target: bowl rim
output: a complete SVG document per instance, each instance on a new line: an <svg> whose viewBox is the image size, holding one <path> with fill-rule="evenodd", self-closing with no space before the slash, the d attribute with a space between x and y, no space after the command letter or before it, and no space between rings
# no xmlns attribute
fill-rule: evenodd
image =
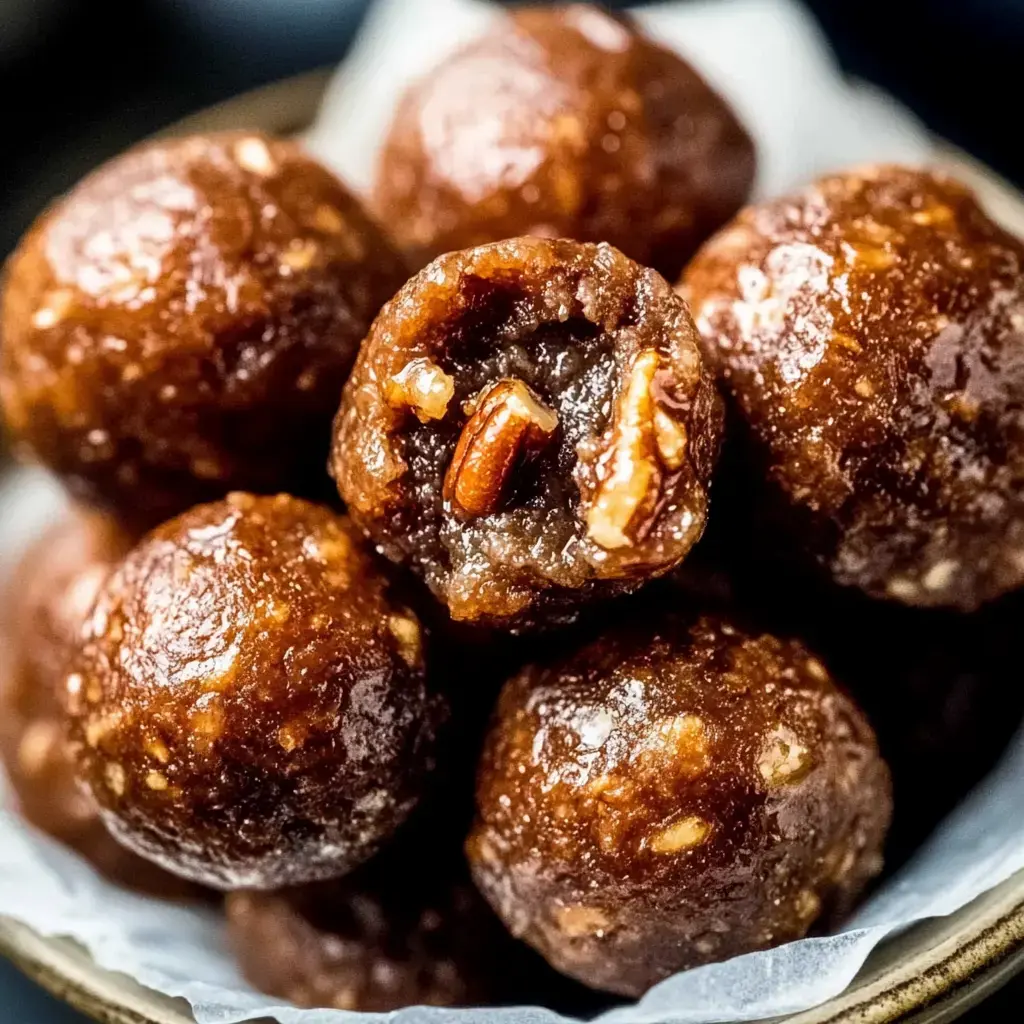
<svg viewBox="0 0 1024 1024"><path fill-rule="evenodd" d="M917 935L917 948L905 958L885 944L875 950L850 986L837 997L801 1013L773 1020L792 1024L943 1024L956 1018L1000 988L1024 968L1024 870L950 916L920 923L889 942L912 949ZM42 936L21 922L0 917L0 953L51 994L103 1024L195 1024L186 1000L174 999L139 984L130 977L98 967L84 948L68 938ZM933 933L921 942L921 931Z"/></svg>
<svg viewBox="0 0 1024 1024"><path fill-rule="evenodd" d="M946 1024L984 999L1024 969L1024 869L947 917L921 922L875 949L845 992L809 1010L773 1021L783 1024ZM125 975L98 967L84 948L68 938L42 935L20 922L0 915L0 953L55 997L103 1024L195 1024L187 1001L164 996ZM320 69L263 86L180 120L158 133L158 137L196 131L251 128L284 135L300 133L310 125L333 71ZM1024 200L1015 189L972 158L939 141L933 163L953 170L976 189L992 212L1024 235Z"/></svg>

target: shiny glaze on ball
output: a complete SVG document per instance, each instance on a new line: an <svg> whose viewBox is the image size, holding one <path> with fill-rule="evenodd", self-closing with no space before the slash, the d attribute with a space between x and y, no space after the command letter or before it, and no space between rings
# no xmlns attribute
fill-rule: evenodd
<svg viewBox="0 0 1024 1024"><path fill-rule="evenodd" d="M501 18L486 34L452 56L410 88L402 100L381 153L373 201L378 214L418 266L441 253L525 234L611 243L636 260L674 278L697 245L737 210L750 192L755 166L753 144L727 105L685 61L643 36L630 21L585 4L520 9Z"/></svg>
<svg viewBox="0 0 1024 1024"><path fill-rule="evenodd" d="M196 502L222 496L231 488L322 494L330 421L360 340L380 307L406 278L402 261L344 186L294 144L251 132L232 132L150 143L109 162L41 216L7 264L3 288L0 397L16 453L53 469L78 496L109 507L134 523L150 526Z"/></svg>
<svg viewBox="0 0 1024 1024"><path fill-rule="evenodd" d="M554 967L592 986L635 997L676 971L801 938L819 918L845 913L881 865L881 847L891 815L890 780L869 725L851 700L836 688L823 664L798 643L745 632L720 619L654 618L614 630L553 664L531 666L508 682L501 696L477 775L477 821L466 845L475 881L510 929L541 952Z"/></svg>
<svg viewBox="0 0 1024 1024"><path fill-rule="evenodd" d="M422 634L416 616L391 596L387 579L343 516L295 498L233 494L223 501L197 507L149 534L135 547L101 591L86 627L84 648L67 676L66 693L77 765L113 834L126 846L181 875L217 888L268 888L340 876L373 853L414 807L433 761L433 742L442 708L427 688Z"/></svg>
<svg viewBox="0 0 1024 1024"><path fill-rule="evenodd" d="M827 177L793 195L749 208L706 245L687 270L683 284L710 359L735 407L753 466L771 483L766 495L773 515L841 583L908 604L971 609L1024 583L1024 245L988 218L969 189L941 174L884 165Z"/></svg>

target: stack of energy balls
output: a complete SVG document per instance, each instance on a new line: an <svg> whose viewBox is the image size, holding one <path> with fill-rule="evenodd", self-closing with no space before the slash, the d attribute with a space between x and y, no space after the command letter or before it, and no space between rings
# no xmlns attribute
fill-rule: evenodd
<svg viewBox="0 0 1024 1024"><path fill-rule="evenodd" d="M9 598L0 744L23 813L120 882L171 898L222 891L239 962L255 985L303 1005L386 1011L400 1006L582 998L510 937L522 940L562 974L604 992L635 997L678 970L783 943L836 924L879 872L892 809L890 776L867 718L832 674L830 651L808 648L831 598L804 599L805 621L763 613L790 596L861 592L853 604L927 606L954 620L1024 583L1024 247L989 220L966 188L936 173L897 167L859 168L741 212L756 170L752 142L729 109L691 68L619 18L579 5L517 10L410 89L395 115L368 208L295 144L244 131L147 144L101 168L40 218L5 268L0 394L15 452L54 471L81 505L27 556Z"/></svg>

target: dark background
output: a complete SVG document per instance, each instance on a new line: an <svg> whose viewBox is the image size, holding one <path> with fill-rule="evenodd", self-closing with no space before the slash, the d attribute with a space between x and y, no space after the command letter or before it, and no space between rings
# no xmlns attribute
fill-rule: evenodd
<svg viewBox="0 0 1024 1024"><path fill-rule="evenodd" d="M0 255L8 252L41 205L102 159L181 116L247 88L340 58L369 0L0 0L0 109L3 113L0 171ZM1024 183L1024 146L1020 142L1021 61L1024 56L1024 0L809 0L846 68L885 87L911 106L929 126L1019 183Z"/></svg>
<svg viewBox="0 0 1024 1024"><path fill-rule="evenodd" d="M139 138L190 112L259 84L339 60L357 27L368 0L0 0L0 158L0 258L8 252L42 206L96 164ZM1020 109L1024 94L1024 0L809 0L846 70L883 86L911 107L930 128L973 154L1024 187L1024 146L1021 142ZM0 1021L22 1024L69 1024L83 1019L43 994L0 960ZM1011 985L968 1018L968 1024L1017 1020L1024 995L1023 982Z"/></svg>

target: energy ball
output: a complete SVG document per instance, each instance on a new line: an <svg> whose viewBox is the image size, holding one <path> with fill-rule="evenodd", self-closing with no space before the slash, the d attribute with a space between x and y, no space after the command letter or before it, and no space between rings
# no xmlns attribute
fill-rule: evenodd
<svg viewBox="0 0 1024 1024"><path fill-rule="evenodd" d="M324 508L287 496L261 497L237 493L220 502L197 507L150 533L133 549L102 589L85 629L85 646L67 678L66 695L77 766L113 835L125 846L184 877L218 888L271 888L340 876L373 853L414 807L432 763L435 734L443 708L427 688L421 630L415 615L391 597L386 577L344 518Z"/></svg>
<svg viewBox="0 0 1024 1024"><path fill-rule="evenodd" d="M417 571L456 620L517 630L571 620L590 599L631 590L678 565L701 534L707 513L709 481L721 434L721 406L686 306L657 273L639 266L608 245L525 237L441 256L411 280L381 312L362 348L335 424L332 471L353 519L388 557Z"/></svg>
<svg viewBox="0 0 1024 1024"><path fill-rule="evenodd" d="M419 858L407 858L405 863L385 854L347 878L273 892L242 891L229 894L226 903L229 939L245 976L257 989L307 1008L325 1007L366 1012L386 1012L410 1005L454 1006L489 1003L499 996L512 942L467 878L425 876Z"/></svg>
<svg viewBox="0 0 1024 1024"><path fill-rule="evenodd" d="M525 8L501 18L489 32L448 59L409 90L400 103L380 156L373 202L377 211L418 266L440 253L527 234L610 242L634 259L674 279L697 246L740 208L750 192L756 168L753 143L728 106L685 61L640 34L632 22L581 3L566 6Z"/></svg>
<svg viewBox="0 0 1024 1024"><path fill-rule="evenodd" d="M748 209L702 249L682 281L706 348L743 425L752 456L768 481L767 506L837 582L906 604L971 609L1024 583L1024 245L988 218L969 189L940 173L884 165L823 178L799 193Z"/></svg>
<svg viewBox="0 0 1024 1024"><path fill-rule="evenodd" d="M1 308L0 399L16 452L57 472L80 498L109 507L135 523L151 526L199 501L221 497L230 490L322 492L332 413L360 341L381 306L407 277L401 259L344 186L294 144L245 131L150 143L104 165L37 221L8 264Z"/></svg>
<svg viewBox="0 0 1024 1024"><path fill-rule="evenodd" d="M844 914L881 865L881 849L891 814L890 780L870 727L853 702L836 687L823 665L799 643L741 631L722 620L666 618L619 628L551 665L529 667L505 685L480 764L477 791L478 818L466 845L475 882L509 928L541 952L555 968L596 988L636 997L675 971L799 939L820 918Z"/></svg>
<svg viewBox="0 0 1024 1024"><path fill-rule="evenodd" d="M130 539L107 516L73 510L39 538L15 570L4 599L3 656L0 666L0 755L20 813L30 823L75 850L111 880L167 899L195 895L194 887L133 854L114 841L101 822L95 804L77 783L67 742L60 691L90 608L102 583L130 547Z"/></svg>

